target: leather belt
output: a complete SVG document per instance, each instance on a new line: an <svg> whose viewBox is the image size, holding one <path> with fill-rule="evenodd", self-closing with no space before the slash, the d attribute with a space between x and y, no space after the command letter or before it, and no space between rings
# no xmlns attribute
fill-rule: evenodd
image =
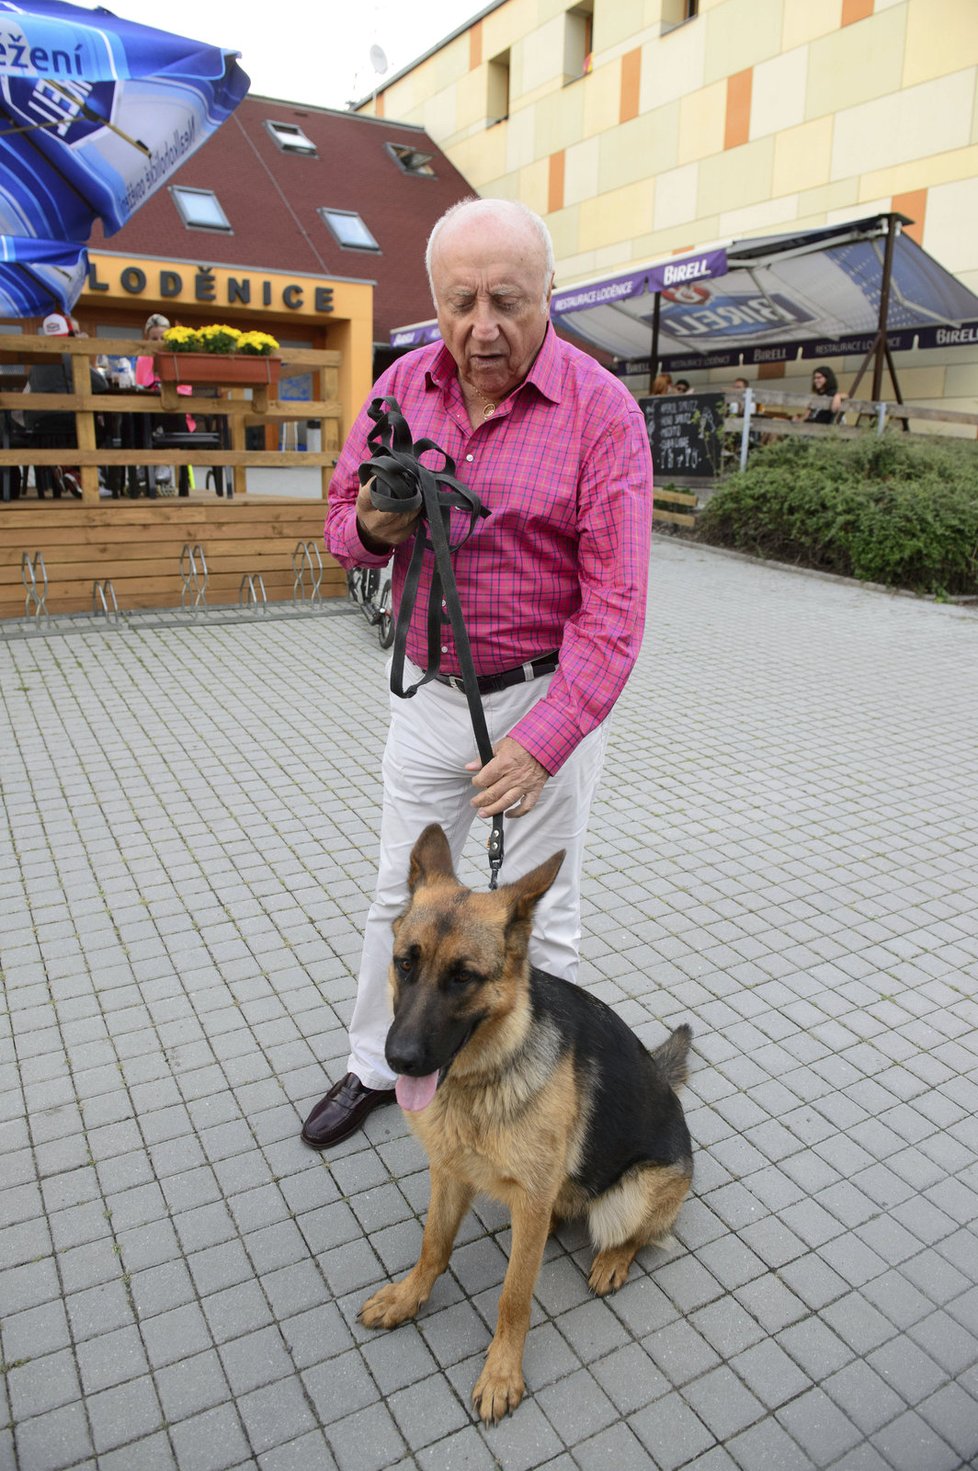
<svg viewBox="0 0 978 1471"><path fill-rule="evenodd" d="M556 651L505 671L477 678L477 688L481 694L491 694L554 672L558 666L558 655ZM465 684L461 676L436 673L434 679L465 694Z"/></svg>

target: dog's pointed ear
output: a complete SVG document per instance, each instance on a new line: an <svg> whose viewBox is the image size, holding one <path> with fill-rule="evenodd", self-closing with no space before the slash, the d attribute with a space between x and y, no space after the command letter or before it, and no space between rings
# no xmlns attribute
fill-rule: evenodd
<svg viewBox="0 0 978 1471"><path fill-rule="evenodd" d="M521 878L505 886L505 892L510 901L513 919L528 919L532 914L538 902L549 889L557 876L565 856L565 850L561 850Z"/></svg>
<svg viewBox="0 0 978 1471"><path fill-rule="evenodd" d="M410 860L408 883L412 895L420 885L439 877L455 878L451 853L446 835L440 825L434 823L426 827L413 848Z"/></svg>

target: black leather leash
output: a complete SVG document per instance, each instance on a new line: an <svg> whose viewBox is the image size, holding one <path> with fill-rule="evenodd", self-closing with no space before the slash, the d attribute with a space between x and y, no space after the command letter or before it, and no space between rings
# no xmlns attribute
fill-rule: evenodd
<svg viewBox="0 0 978 1471"><path fill-rule="evenodd" d="M374 424L366 439L372 456L358 467L361 486L372 480L371 501L376 510L403 514L420 509L419 526L402 593L395 628L391 673L391 691L400 698L409 698L440 672L441 627L446 620L452 629L478 752L484 764L494 757L451 559L472 533L480 519L490 514L475 493L456 478L455 462L430 438L412 442L410 429L394 397L374 398L367 411ZM420 679L407 689L403 684L408 630L418 594L425 550L433 550L435 562L430 587L427 623L427 666ZM503 817L495 814L487 844L490 872L490 890L496 889L503 858ZM454 508L468 514L468 524L456 542L451 540L451 513ZM436 471L421 463L420 456L428 452L441 456L442 467Z"/></svg>

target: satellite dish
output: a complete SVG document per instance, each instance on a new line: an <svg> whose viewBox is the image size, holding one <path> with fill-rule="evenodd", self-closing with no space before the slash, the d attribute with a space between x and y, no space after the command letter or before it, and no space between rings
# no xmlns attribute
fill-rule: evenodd
<svg viewBox="0 0 978 1471"><path fill-rule="evenodd" d="M388 60L382 47L377 44L372 44L369 51L369 56L371 64L375 73L381 75L387 71L388 67Z"/></svg>

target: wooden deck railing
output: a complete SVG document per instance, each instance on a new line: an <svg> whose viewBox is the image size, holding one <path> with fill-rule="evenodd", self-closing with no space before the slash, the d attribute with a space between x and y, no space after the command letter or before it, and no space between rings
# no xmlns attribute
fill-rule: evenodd
<svg viewBox="0 0 978 1471"><path fill-rule="evenodd" d="M863 437L868 433L882 434L889 429L912 431L910 427L914 421L934 426L945 424L971 429L971 434L957 437L975 438L978 433L978 413L884 401L845 399L836 424L805 423L803 417L809 408L824 409L830 403L826 397L772 390L760 385L745 399L748 412L744 415L728 416L724 422L724 430L737 437L740 467L746 464L750 448L758 436L816 438L828 435L850 439Z"/></svg>
<svg viewBox="0 0 978 1471"><path fill-rule="evenodd" d="M100 505L98 468L174 466L223 467L233 469L235 493L247 492L247 468L320 468L323 499L341 446L342 410L338 396L339 352L281 348L282 379L313 373L313 400L272 400L260 415L241 389L225 389L218 398L195 395L180 398L180 411L227 419L229 449L117 448L97 444L95 415L102 413L146 415L162 413L159 395L142 392L114 392L109 395L91 393L89 367L97 356L153 355L163 349L160 344L110 339L82 339L0 334L0 363L20 366L49 357L72 356L74 393L23 395L27 373L0 376L0 414L9 426L9 416L15 411L75 413L77 448L12 447L6 434L0 444L0 469L28 464L35 466L79 465L84 503ZM320 423L322 449L317 452L246 447L247 428L273 426L301 420Z"/></svg>

